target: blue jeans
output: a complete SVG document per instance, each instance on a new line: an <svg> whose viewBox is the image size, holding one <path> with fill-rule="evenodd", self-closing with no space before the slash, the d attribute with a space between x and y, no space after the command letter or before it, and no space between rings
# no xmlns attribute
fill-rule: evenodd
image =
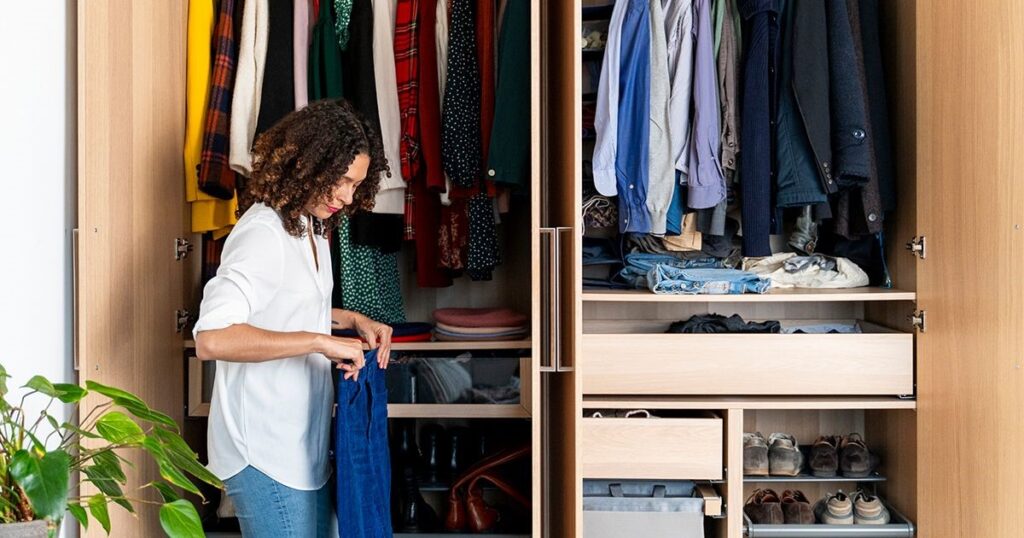
<svg viewBox="0 0 1024 538"><path fill-rule="evenodd" d="M705 268L719 268L724 267L723 260L707 256L688 259L683 259L670 254L663 254L636 252L625 255L625 266L618 274L619 279L636 288L643 288L648 287L648 273L657 265L664 265L682 269Z"/></svg>
<svg viewBox="0 0 1024 538"><path fill-rule="evenodd" d="M749 272L733 269L707 269L703 268L685 269L659 264L649 271L647 278L650 290L659 294L728 294L763 293L767 291L770 286L770 280Z"/></svg>
<svg viewBox="0 0 1024 538"><path fill-rule="evenodd" d="M336 392L337 404L335 448L337 508L337 519L341 538L392 538L390 498L391 474L388 438L387 393L384 370L379 367L376 359L377 351L373 350L365 354L365 367L361 370L358 381L339 379Z"/></svg>
<svg viewBox="0 0 1024 538"><path fill-rule="evenodd" d="M224 481L228 495L235 506L243 537L248 538L316 538L328 536L332 511L329 483L318 490L307 491L293 489L283 485L251 466L247 466L237 474Z"/></svg>

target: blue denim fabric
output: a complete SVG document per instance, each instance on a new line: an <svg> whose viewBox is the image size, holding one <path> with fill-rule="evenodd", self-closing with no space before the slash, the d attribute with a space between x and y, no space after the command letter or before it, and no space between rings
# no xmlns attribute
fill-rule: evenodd
<svg viewBox="0 0 1024 538"><path fill-rule="evenodd" d="M329 484L312 491L292 489L274 480L254 467L247 466L240 472L224 481L228 495L234 505L237 518L244 538L307 538L328 536L331 513Z"/></svg>
<svg viewBox="0 0 1024 538"><path fill-rule="evenodd" d="M635 252L626 255L625 259L626 265L617 275L617 279L637 288L647 288L649 281L648 277L650 270L659 265L669 266L683 269L706 268L724 268L723 260L710 257L704 257L689 259L682 259L672 255Z"/></svg>
<svg viewBox="0 0 1024 538"><path fill-rule="evenodd" d="M660 294L727 294L764 293L770 288L770 281L752 273L734 269L712 269L698 268L694 269L680 268L660 264L655 266L648 272L647 279L650 291Z"/></svg>
<svg viewBox="0 0 1024 538"><path fill-rule="evenodd" d="M337 515L340 538L392 538L390 499L391 474L387 427L387 390L385 380L385 371L378 366L376 349L365 354L366 366L361 370L358 381L339 379L337 390L336 436L335 441L337 497Z"/></svg>
<svg viewBox="0 0 1024 538"><path fill-rule="evenodd" d="M646 204L649 174L650 88L650 25L649 0L621 0L629 3L623 22L621 40L617 137L616 168L620 232L648 233L651 229L651 219Z"/></svg>

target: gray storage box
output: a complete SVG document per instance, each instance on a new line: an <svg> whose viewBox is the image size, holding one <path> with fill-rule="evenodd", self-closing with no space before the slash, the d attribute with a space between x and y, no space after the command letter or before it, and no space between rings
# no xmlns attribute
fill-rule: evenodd
<svg viewBox="0 0 1024 538"><path fill-rule="evenodd" d="M646 538L704 538L703 498L693 497L694 487L693 482L622 481L588 480L584 482L583 517L583 538L621 538L627 536L642 536Z"/></svg>

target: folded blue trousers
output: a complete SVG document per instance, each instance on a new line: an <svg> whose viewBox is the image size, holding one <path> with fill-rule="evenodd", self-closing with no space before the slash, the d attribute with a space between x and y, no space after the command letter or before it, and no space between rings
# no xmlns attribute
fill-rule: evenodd
<svg viewBox="0 0 1024 538"><path fill-rule="evenodd" d="M387 390L385 382L385 371L377 365L377 350L371 350L365 354L365 367L360 371L359 380L345 380L342 375L338 380L335 445L337 518L340 538L392 538L390 499L391 475L387 423Z"/></svg>

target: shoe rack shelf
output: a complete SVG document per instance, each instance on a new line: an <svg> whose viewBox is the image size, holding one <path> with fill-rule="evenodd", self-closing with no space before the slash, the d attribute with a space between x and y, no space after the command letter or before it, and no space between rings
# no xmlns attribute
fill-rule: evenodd
<svg viewBox="0 0 1024 538"><path fill-rule="evenodd" d="M749 538L914 538L916 530L914 524L888 504L886 505L891 515L891 523L884 525L828 525L824 524L802 525L755 525L744 514L744 537Z"/></svg>
<svg viewBox="0 0 1024 538"><path fill-rule="evenodd" d="M849 289L775 289L763 294L719 295L662 295L643 290L619 290L585 291L581 294L583 302L672 302L717 303L837 302L915 301L916 292L873 287Z"/></svg>
<svg viewBox="0 0 1024 538"><path fill-rule="evenodd" d="M774 397L770 396L752 397L741 397L659 396L655 395L638 397L634 396L583 396L583 406L589 408L667 409L707 409L714 410L727 409L810 410L827 410L916 409L916 400L894 397L833 397L829 396L807 397Z"/></svg>
<svg viewBox="0 0 1024 538"><path fill-rule="evenodd" d="M429 418L438 419L442 418L491 419L510 419L529 418L530 414L526 408L519 404L404 404L390 403L388 407L388 418Z"/></svg>
<svg viewBox="0 0 1024 538"><path fill-rule="evenodd" d="M874 473L866 477L856 478L839 476L833 477L817 477L807 474L803 474L796 476L759 476L745 475L742 480L746 483L875 483L887 481L887 477Z"/></svg>

